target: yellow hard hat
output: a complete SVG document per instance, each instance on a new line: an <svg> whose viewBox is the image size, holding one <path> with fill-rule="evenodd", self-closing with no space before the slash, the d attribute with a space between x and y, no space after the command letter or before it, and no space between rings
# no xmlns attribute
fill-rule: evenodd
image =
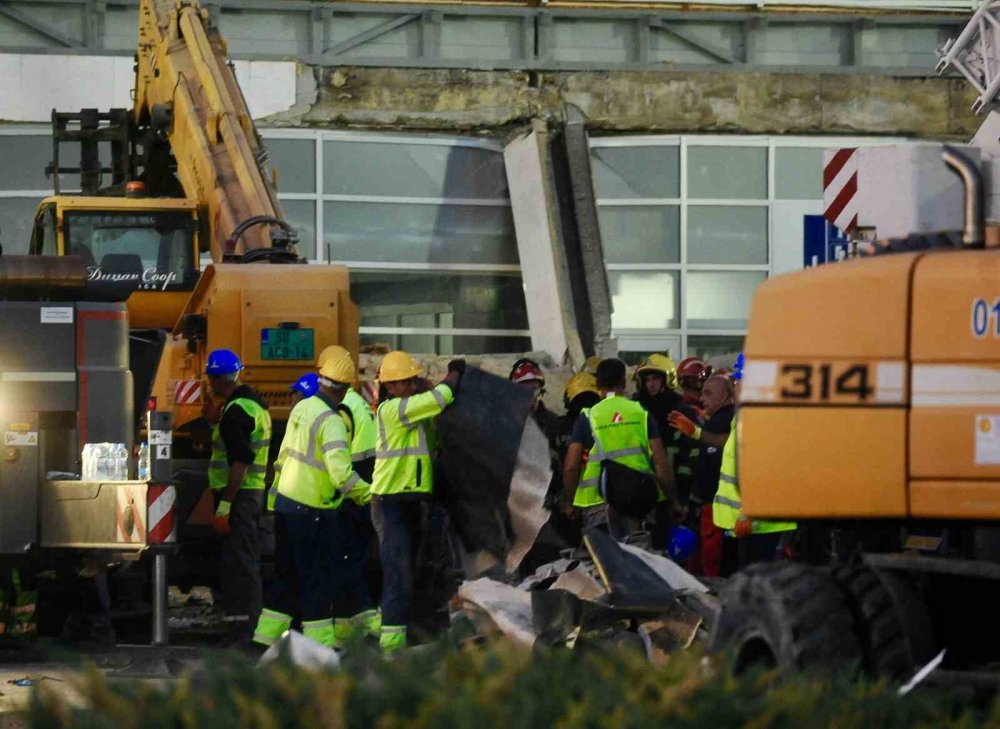
<svg viewBox="0 0 1000 729"><path fill-rule="evenodd" d="M317 361L317 370L321 369L328 358L335 355L338 356L350 356L348 350L339 345L330 345L322 350L319 355Z"/></svg>
<svg viewBox="0 0 1000 729"><path fill-rule="evenodd" d="M423 374L423 367L409 354L402 351L390 351L383 359L380 366L378 379L382 382L394 382L407 380Z"/></svg>
<svg viewBox="0 0 1000 729"><path fill-rule="evenodd" d="M602 359L599 356L595 355L587 358L584 363L581 372L596 375L597 368Z"/></svg>
<svg viewBox="0 0 1000 729"><path fill-rule="evenodd" d="M347 350L341 347L329 347L320 354L319 376L340 384L350 384L354 381L355 373L355 368L353 360Z"/></svg>
<svg viewBox="0 0 1000 729"><path fill-rule="evenodd" d="M642 374L658 372L663 374L668 387L672 388L676 386L676 365L670 357L660 354L650 354L637 368L635 374L637 379L641 379Z"/></svg>
<svg viewBox="0 0 1000 729"><path fill-rule="evenodd" d="M600 393L597 385L595 376L588 372L581 372L572 376L568 381L566 385L565 394L567 401L571 401L580 394L586 392Z"/></svg>

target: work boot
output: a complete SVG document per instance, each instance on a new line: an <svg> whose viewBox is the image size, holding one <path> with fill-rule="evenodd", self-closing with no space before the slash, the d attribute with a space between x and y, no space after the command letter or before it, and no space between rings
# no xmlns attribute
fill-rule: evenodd
<svg viewBox="0 0 1000 729"><path fill-rule="evenodd" d="M395 626L383 625L381 629L380 642L380 646L384 655L390 656L399 654L407 645L407 626Z"/></svg>

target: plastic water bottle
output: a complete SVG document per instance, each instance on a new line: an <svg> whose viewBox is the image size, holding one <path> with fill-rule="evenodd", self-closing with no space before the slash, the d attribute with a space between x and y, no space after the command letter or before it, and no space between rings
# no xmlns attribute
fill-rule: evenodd
<svg viewBox="0 0 1000 729"><path fill-rule="evenodd" d="M111 461L111 455L110 444L106 443L96 443L94 454L94 469L93 480L102 481L113 480L113 471Z"/></svg>
<svg viewBox="0 0 1000 729"><path fill-rule="evenodd" d="M94 479L95 467L95 444L88 443L84 445L81 462L81 479L87 481Z"/></svg>
<svg viewBox="0 0 1000 729"><path fill-rule="evenodd" d="M112 450L113 456L113 480L118 481L124 481L128 480L129 474L129 453L124 443L115 443Z"/></svg>
<svg viewBox="0 0 1000 729"><path fill-rule="evenodd" d="M137 476L139 481L148 481L150 476L150 456L148 443L144 442L140 446L138 454L137 469Z"/></svg>

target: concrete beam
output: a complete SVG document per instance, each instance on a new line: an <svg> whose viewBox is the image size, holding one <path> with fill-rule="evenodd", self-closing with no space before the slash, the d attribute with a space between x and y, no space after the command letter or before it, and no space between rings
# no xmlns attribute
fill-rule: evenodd
<svg viewBox="0 0 1000 729"><path fill-rule="evenodd" d="M975 92L960 79L829 74L781 73L643 71L534 73L513 71L481 71L438 69L342 67L315 69L319 81L318 98L308 111L289 121L308 126L351 126L446 130L494 129L529 123L533 117L561 123L566 103L581 109L590 131L657 131L673 133L815 134L894 135L968 140L982 121L970 112Z"/></svg>

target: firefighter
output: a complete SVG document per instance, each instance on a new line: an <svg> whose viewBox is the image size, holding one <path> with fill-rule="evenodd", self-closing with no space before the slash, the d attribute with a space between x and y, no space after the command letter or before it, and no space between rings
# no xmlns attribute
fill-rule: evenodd
<svg viewBox="0 0 1000 729"><path fill-rule="evenodd" d="M636 378L638 382L638 390L634 398L653 418L671 462L679 501L683 504L689 503L694 477L694 469L699 454L698 445L671 426L668 421L668 414L676 409L695 421L698 415L675 390L676 378L676 368L670 357L659 354L651 354L636 368ZM666 549L669 526L669 504L664 501L658 505L651 531L653 545L658 549Z"/></svg>
<svg viewBox="0 0 1000 729"><path fill-rule="evenodd" d="M716 527L725 531L721 571L721 576L726 577L739 569L754 563L773 561L779 557L784 537L798 526L793 522L780 522L752 519L743 514L739 485L736 453L738 446L738 412L734 415L729 434L714 433L706 431L679 413L670 413L670 421L672 425L691 437L709 446L723 449L718 487L712 505L713 521ZM742 380L744 357L740 353L731 378L736 382L735 400L739 400L739 386Z"/></svg>
<svg viewBox="0 0 1000 729"><path fill-rule="evenodd" d="M684 519L684 510L678 500L669 461L654 420L639 404L624 397L626 370L624 363L617 359L607 359L598 364L596 381L603 398L597 405L582 411L570 440L564 465L564 511L570 517L577 509L582 510L586 526L606 526L612 537L621 540L638 529L642 519L655 507L661 496L668 502L672 519ZM589 454L581 479L581 465L588 450Z"/></svg>
<svg viewBox="0 0 1000 729"><path fill-rule="evenodd" d="M294 384L289 387L291 394L291 406L292 408L302 400L314 396L318 390L318 377L316 373L308 373L299 378Z"/></svg>
<svg viewBox="0 0 1000 729"><path fill-rule="evenodd" d="M379 380L390 398L379 404L376 417L377 431L376 457L372 487L372 517L379 540L383 573L382 624L380 644L385 652L395 652L405 647L412 605L414 560L419 542L423 501L431 500L434 488L432 457L437 441L433 420L453 401L465 363L461 359L449 363L447 377L433 389L422 377L422 367L407 353L393 350L385 356L379 369Z"/></svg>
<svg viewBox="0 0 1000 729"><path fill-rule="evenodd" d="M326 359L319 374L317 394L298 403L292 410L275 467L277 476L275 501L276 577L269 592L267 606L261 614L254 637L256 642L266 645L273 643L290 627L297 603L304 635L325 646L334 646L334 622L331 611L336 589L347 580L338 560L342 513L339 508L347 498L363 503L369 498L368 485L353 469L347 428L338 410L354 378L354 362L349 356L331 356Z"/></svg>
<svg viewBox="0 0 1000 729"><path fill-rule="evenodd" d="M687 357L681 361L677 368L677 380L683 398L700 418L700 396L703 385L712 372L711 368L705 361L698 357Z"/></svg>
<svg viewBox="0 0 1000 729"><path fill-rule="evenodd" d="M225 539L220 560L220 580L228 632L228 643L235 646L248 643L261 608L262 598L258 528L264 504L264 492L272 423L266 404L253 388L240 382L240 373L244 368L238 356L230 350L220 349L210 353L205 371L212 394L224 402L218 423L213 427L211 456L208 473L209 484L216 496L216 510L213 526Z"/></svg>
<svg viewBox="0 0 1000 729"><path fill-rule="evenodd" d="M347 428L353 470L364 484L364 488L350 491L352 498L345 500L341 507L340 536L338 559L340 567L338 574L342 576L337 586L333 604L335 647L342 648L358 634L379 638L382 617L375 606L365 575L365 567L369 554L375 551L376 539L370 516L371 485L375 461L376 430L373 411L362 396L352 388L348 388L338 410ZM322 350L318 360L321 375L326 362L332 359L351 359L349 352L342 347L335 345Z"/></svg>

